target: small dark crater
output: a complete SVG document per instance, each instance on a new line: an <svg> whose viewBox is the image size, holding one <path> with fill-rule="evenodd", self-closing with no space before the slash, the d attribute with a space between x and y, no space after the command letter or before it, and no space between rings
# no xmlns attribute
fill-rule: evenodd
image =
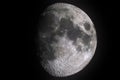
<svg viewBox="0 0 120 80"><path fill-rule="evenodd" d="M81 46L78 46L76 50L79 52L80 50L81 52Z"/></svg>
<svg viewBox="0 0 120 80"><path fill-rule="evenodd" d="M90 30L91 27L89 22L85 22L84 25L84 26L86 30Z"/></svg>

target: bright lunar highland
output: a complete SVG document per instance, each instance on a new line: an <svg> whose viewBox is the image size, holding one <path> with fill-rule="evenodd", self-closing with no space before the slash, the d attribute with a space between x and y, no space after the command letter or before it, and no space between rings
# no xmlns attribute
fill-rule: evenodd
<svg viewBox="0 0 120 80"><path fill-rule="evenodd" d="M84 11L77 7L71 4L65 3L56 3L47 7L43 13L41 14L42 16L40 19L40 24L38 28L39 29L38 33L38 37L40 54L41 61L40 62L45 71L49 73L50 75L58 77L63 77L72 75L82 70L91 60L94 55L96 49L97 43L97 38L96 33L93 22L92 22L90 18Z"/></svg>

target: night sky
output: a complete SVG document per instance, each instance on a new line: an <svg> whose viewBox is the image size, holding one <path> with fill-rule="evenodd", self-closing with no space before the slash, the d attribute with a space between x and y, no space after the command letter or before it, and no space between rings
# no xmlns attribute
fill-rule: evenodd
<svg viewBox="0 0 120 80"><path fill-rule="evenodd" d="M28 33L27 31L28 39L28 64L26 70L27 70L26 72L27 80L66 80L104 80L109 78L113 78L113 75L116 74L115 70L113 69L117 68L115 66L115 58L114 54L118 54L117 53L112 51L114 44L113 45L114 40L110 38L116 37L113 35L113 31L115 32L116 29L114 29L116 21L115 20L116 17L115 16L116 14L114 13L116 8L116 6L113 7L114 2L108 0L104 1L106 0L35 0L31 1L28 1L27 11L28 21ZM35 53L37 52L37 46L35 43L35 38L37 29L37 25L39 22L39 17L40 15L44 10L46 8L50 5L57 2L64 2L72 4L78 7L84 11L90 17L93 22L94 23L97 35L97 48L94 56L90 63L81 71L77 73L74 75L62 78L54 77L50 75L46 72L44 70L40 65L39 63L39 59L36 55ZM115 76L114 79L116 78ZM114 14L114 18L113 16Z"/></svg>

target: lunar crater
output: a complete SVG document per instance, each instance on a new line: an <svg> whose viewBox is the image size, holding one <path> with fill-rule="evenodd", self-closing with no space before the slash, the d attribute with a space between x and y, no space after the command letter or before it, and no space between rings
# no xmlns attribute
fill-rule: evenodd
<svg viewBox="0 0 120 80"><path fill-rule="evenodd" d="M84 26L86 30L90 30L91 26L90 26L89 22L86 22L85 21Z"/></svg>

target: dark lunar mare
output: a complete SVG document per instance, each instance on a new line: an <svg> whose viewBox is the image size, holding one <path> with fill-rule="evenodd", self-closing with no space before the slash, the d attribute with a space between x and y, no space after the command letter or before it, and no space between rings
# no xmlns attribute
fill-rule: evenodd
<svg viewBox="0 0 120 80"><path fill-rule="evenodd" d="M86 45L88 45L91 39L91 36L82 31L79 27L79 26L73 24L73 22L68 18L62 18L60 22L60 26L58 30L60 31L56 32L59 34L57 35L63 36L63 35L67 29L67 35L69 39L73 41L73 43L75 43L77 39L78 38L82 38L83 39L83 43ZM63 31L63 33L59 32L62 31ZM87 24L87 23L86 22L86 24ZM77 27L74 27L75 26Z"/></svg>
<svg viewBox="0 0 120 80"><path fill-rule="evenodd" d="M86 30L90 30L91 27L89 22L85 22L84 25L84 26Z"/></svg>
<svg viewBox="0 0 120 80"><path fill-rule="evenodd" d="M54 56L54 51L52 47L51 47L49 43L43 41L39 41L41 42L40 45L40 51L42 54L41 53L41 58L44 58L46 60L53 60L57 58Z"/></svg>
<svg viewBox="0 0 120 80"><path fill-rule="evenodd" d="M52 31L56 28L53 27L59 22L57 22L58 20L52 13L48 13L50 14L46 14L44 17L43 14L40 18L39 27L40 25L39 30L39 37L38 35L39 39L40 44L39 42L40 46L39 44L41 54L39 54L43 57L41 58L45 58L47 60L52 60L56 59L54 55L55 51L54 53L54 49L49 45L52 44L54 41L54 43L58 41L54 38L56 34L54 34L56 33ZM43 36L46 36L44 39ZM42 56L43 55L45 56Z"/></svg>
<svg viewBox="0 0 120 80"><path fill-rule="evenodd" d="M49 13L50 14L45 14L45 16L41 15L40 19L41 17L40 21L39 25L40 23L40 32L44 33L48 33L47 34L52 32L54 28L52 25L55 24L56 20L57 20L55 16L53 15L55 14Z"/></svg>

